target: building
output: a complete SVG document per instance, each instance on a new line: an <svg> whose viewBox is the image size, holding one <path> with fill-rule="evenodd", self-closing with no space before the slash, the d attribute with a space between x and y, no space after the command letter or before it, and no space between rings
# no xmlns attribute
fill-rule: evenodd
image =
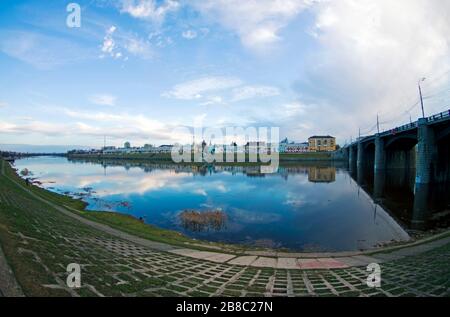
<svg viewBox="0 0 450 317"><path fill-rule="evenodd" d="M302 153L309 152L309 144L306 142L301 143L289 142L287 138L286 138L280 142L278 151L280 152L278 153Z"/></svg>
<svg viewBox="0 0 450 317"><path fill-rule="evenodd" d="M329 136L313 136L308 139L309 149L309 151L314 152L328 152L335 151L336 149L336 141L335 137Z"/></svg>

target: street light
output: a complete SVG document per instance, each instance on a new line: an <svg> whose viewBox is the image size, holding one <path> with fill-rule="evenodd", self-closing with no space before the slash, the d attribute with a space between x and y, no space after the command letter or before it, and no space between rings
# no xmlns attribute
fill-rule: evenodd
<svg viewBox="0 0 450 317"><path fill-rule="evenodd" d="M420 96L421 105L422 113L423 118L425 118L424 108L422 92L421 88L420 83L426 80L426 78L424 77L420 79L418 83L419 92Z"/></svg>

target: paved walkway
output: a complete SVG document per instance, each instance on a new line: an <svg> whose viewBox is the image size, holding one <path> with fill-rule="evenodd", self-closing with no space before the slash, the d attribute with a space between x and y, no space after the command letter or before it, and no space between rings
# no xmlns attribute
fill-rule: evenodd
<svg viewBox="0 0 450 317"><path fill-rule="evenodd" d="M421 245L372 256L348 254L348 256L317 258L287 255L274 257L257 255L239 255L179 248L142 239L98 223L93 222L74 214L67 209L49 202L17 183L6 184L13 181L3 175L0 184L0 219L8 228L2 235L8 237L8 247L3 250L8 257L14 257L10 263L23 290L26 295L115 296L400 296L404 295L421 296L450 296L450 237ZM72 290L66 286L66 268L69 263L79 263L82 268L82 288ZM366 264L375 262L380 263L382 271L382 288L372 288L367 286Z"/></svg>

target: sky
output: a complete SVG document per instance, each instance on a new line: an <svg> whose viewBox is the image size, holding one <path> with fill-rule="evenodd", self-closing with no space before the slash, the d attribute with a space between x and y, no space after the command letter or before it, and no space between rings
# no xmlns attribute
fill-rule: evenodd
<svg viewBox="0 0 450 317"><path fill-rule="evenodd" d="M19 144L103 147L105 136L107 145L120 145L127 141L138 146L148 143L156 145L187 141L186 136L175 133L177 127L280 127L280 138L303 142L311 135L331 134L342 144L361 135L376 133L377 114L383 131L416 119L421 115L418 88L419 79L426 77L422 84L426 116L450 109L450 1L443 0L189 0L79 0L81 27L67 27L69 1L13 0L0 0L0 144Z"/></svg>

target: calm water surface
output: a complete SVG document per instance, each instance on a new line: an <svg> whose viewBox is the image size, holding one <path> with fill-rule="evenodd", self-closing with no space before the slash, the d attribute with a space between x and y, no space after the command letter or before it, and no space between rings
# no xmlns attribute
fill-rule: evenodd
<svg viewBox="0 0 450 317"><path fill-rule="evenodd" d="M32 172L32 177L41 182L43 188L81 198L89 204L88 209L117 211L143 218L147 223L182 232L191 237L208 240L268 247L280 247L300 251L335 251L365 249L394 240L408 240L409 236L405 229L411 222L415 194L410 197L403 192L411 191L406 184L409 177L402 175L400 198L379 200L371 197L378 188L373 187L373 175L368 177L359 185L347 170L324 164L306 165L291 165L280 168L277 174L260 175L254 167L223 167L205 168L185 167L167 164L145 164L117 162L99 162L71 161L62 157L35 157L16 161L16 167L20 170L26 168ZM213 210L220 211L225 216L218 222L204 226L193 226L181 219L180 214L187 209L204 212ZM383 182L383 191L395 196L395 191L386 190L386 186L396 187L390 184L390 176L396 181L396 176L389 175ZM395 211L389 211L381 206L392 206Z"/></svg>

